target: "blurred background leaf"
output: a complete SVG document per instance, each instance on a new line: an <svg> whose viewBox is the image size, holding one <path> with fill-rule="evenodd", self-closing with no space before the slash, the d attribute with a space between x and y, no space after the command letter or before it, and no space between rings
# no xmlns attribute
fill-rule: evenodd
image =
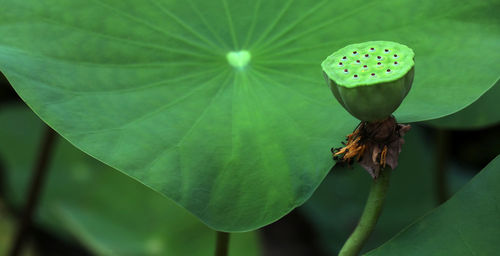
<svg viewBox="0 0 500 256"><path fill-rule="evenodd" d="M57 233L66 240L72 240L66 235L69 233L88 248L97 254L104 255L211 255L215 245L215 232L207 227L185 210L166 198L137 182L115 171L78 150L60 137L51 164L40 207L36 216L37 223ZM0 122L2 126L0 130L0 156L5 162L5 191L8 202L16 208L20 208L23 204L31 174L32 167L44 125L27 107L11 104L0 109ZM254 256L259 254L260 250L255 232L235 234L231 237L230 255Z"/></svg>
<svg viewBox="0 0 500 256"><path fill-rule="evenodd" d="M322 78L319 65L323 59L337 49L351 43L373 40L390 40L408 45L416 51L416 76L412 91L395 114L400 122L413 122L441 117L457 111L472 103L498 80L500 50L499 9L498 1L478 0L457 4L455 0L383 1L339 0L335 1L289 0L263 1L139 1L127 0L63 1L7 0L2 2L3 13L0 17L0 67L19 94L42 119L81 150L167 196L190 211L208 225L217 229L237 231L251 230L273 222L307 200L332 167L329 149L357 124L335 101ZM228 52L248 50L252 56L249 66L242 70L232 68L225 59Z"/></svg>
<svg viewBox="0 0 500 256"><path fill-rule="evenodd" d="M470 182L447 202L420 219L405 229L395 237L380 247L367 254L370 255L430 255L496 255L500 249L498 241L500 234L500 187L498 183L500 179L500 156L498 156Z"/></svg>

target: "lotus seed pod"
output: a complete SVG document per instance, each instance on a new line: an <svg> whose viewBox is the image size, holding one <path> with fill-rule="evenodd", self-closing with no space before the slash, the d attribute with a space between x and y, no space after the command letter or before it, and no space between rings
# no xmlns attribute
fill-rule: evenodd
<svg viewBox="0 0 500 256"><path fill-rule="evenodd" d="M349 45L333 53L322 62L322 67L325 78L335 97L344 108L355 117L363 121L379 121L387 118L397 109L410 90L414 75L414 53L412 49L402 44L386 41L370 41L362 43Z"/></svg>

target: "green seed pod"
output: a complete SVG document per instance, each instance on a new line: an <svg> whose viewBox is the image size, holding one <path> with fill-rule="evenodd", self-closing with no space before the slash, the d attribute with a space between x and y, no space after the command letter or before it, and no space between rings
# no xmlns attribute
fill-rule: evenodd
<svg viewBox="0 0 500 256"><path fill-rule="evenodd" d="M355 117L363 121L378 121L389 117L399 106L411 88L414 76L414 54L413 50L404 45L393 42L383 41L369 41L362 43L349 45L333 53L322 62L323 73L335 97L344 108Z"/></svg>

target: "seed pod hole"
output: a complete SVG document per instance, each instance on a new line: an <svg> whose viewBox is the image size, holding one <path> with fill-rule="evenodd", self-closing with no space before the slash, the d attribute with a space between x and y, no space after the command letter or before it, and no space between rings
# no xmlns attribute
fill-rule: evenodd
<svg viewBox="0 0 500 256"><path fill-rule="evenodd" d="M360 62L360 60L356 60L356 63L359 64Z"/></svg>
<svg viewBox="0 0 500 256"><path fill-rule="evenodd" d="M365 54L364 57L367 58L369 57L369 54Z"/></svg>
<svg viewBox="0 0 500 256"><path fill-rule="evenodd" d="M398 62L396 61L395 60L394 65L398 65Z"/></svg>
<svg viewBox="0 0 500 256"><path fill-rule="evenodd" d="M338 65L340 66L343 66L343 63L341 62L340 61Z"/></svg>
<svg viewBox="0 0 500 256"><path fill-rule="evenodd" d="M348 58L345 56L341 59L346 60Z"/></svg>
<svg viewBox="0 0 500 256"><path fill-rule="evenodd" d="M357 51L353 51L353 55L357 55L359 53Z"/></svg>
<svg viewBox="0 0 500 256"><path fill-rule="evenodd" d="M381 56L377 56L377 60L378 58L379 60L383 58Z"/></svg>
<svg viewBox="0 0 500 256"><path fill-rule="evenodd" d="M352 76L354 77L352 78L357 79L358 77L358 75L356 74Z"/></svg>
<svg viewBox="0 0 500 256"><path fill-rule="evenodd" d="M377 65L381 65L381 62L378 62Z"/></svg>
<svg viewBox="0 0 500 256"><path fill-rule="evenodd" d="M389 69L387 69L386 72L389 73L392 71Z"/></svg>
<svg viewBox="0 0 500 256"><path fill-rule="evenodd" d="M348 73L348 69L344 69L344 73Z"/></svg>
<svg viewBox="0 0 500 256"><path fill-rule="evenodd" d="M374 51L376 49L372 47L371 49L370 47L370 51Z"/></svg>
<svg viewBox="0 0 500 256"><path fill-rule="evenodd" d="M395 57L393 58L398 58L398 55L396 54L392 55Z"/></svg>
<svg viewBox="0 0 500 256"><path fill-rule="evenodd" d="M385 49L384 52L387 53L389 52L389 49Z"/></svg>
<svg viewBox="0 0 500 256"><path fill-rule="evenodd" d="M374 77L375 75L375 73L371 73L371 76Z"/></svg>
<svg viewBox="0 0 500 256"><path fill-rule="evenodd" d="M367 69L365 68L369 67L367 65L363 65L363 68Z"/></svg>

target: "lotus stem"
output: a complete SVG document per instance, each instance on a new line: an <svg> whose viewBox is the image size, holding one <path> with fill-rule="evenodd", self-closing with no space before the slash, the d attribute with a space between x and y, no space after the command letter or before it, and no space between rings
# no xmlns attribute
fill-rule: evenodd
<svg viewBox="0 0 500 256"><path fill-rule="evenodd" d="M380 176L376 179L374 179L371 187L367 201L360 220L357 226L340 251L339 256L353 256L358 255L367 240L374 229L382 210L386 195L387 189L388 189L391 172L390 168L387 168L382 171Z"/></svg>
<svg viewBox="0 0 500 256"><path fill-rule="evenodd" d="M215 256L226 256L228 255L229 239L230 234L225 232L221 232L217 231L216 238L216 243Z"/></svg>

